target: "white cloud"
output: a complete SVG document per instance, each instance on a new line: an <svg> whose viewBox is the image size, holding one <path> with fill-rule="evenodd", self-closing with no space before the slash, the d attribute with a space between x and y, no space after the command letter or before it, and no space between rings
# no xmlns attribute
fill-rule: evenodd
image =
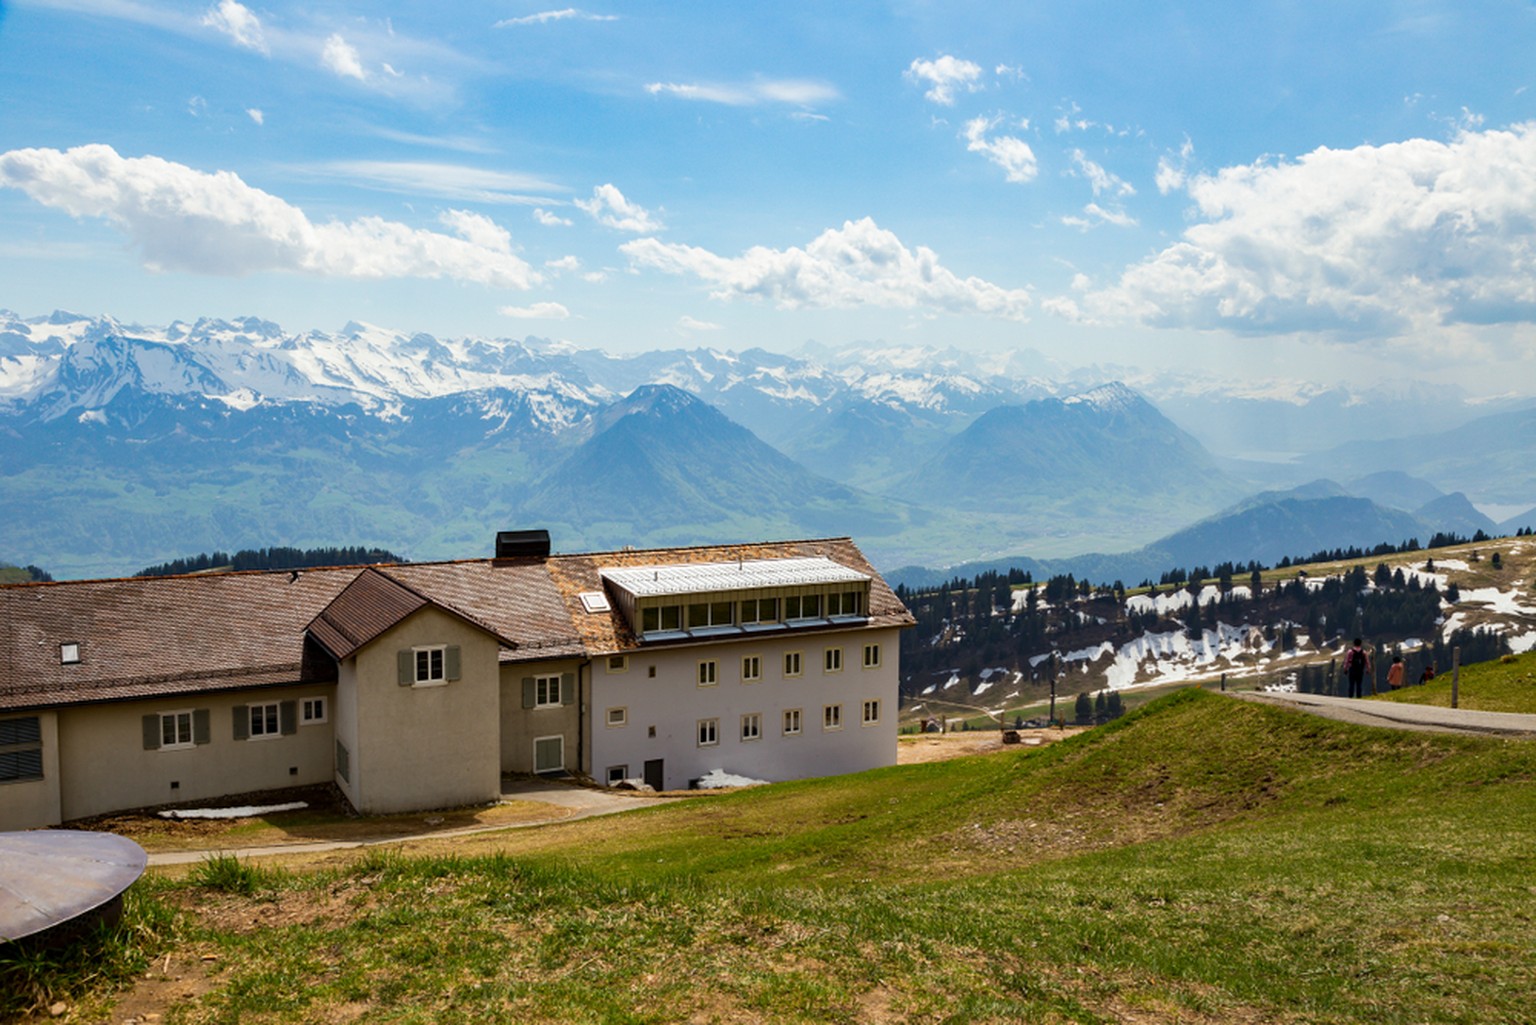
<svg viewBox="0 0 1536 1025"><path fill-rule="evenodd" d="M258 108L247 108L245 112L252 121L259 126L264 125L264 112Z"/></svg>
<svg viewBox="0 0 1536 1025"><path fill-rule="evenodd" d="M652 95L663 95L691 101L711 102L733 106L751 106L765 103L779 103L802 106L813 106L838 100L841 94L835 87L819 81L796 79L761 79L746 83L683 83L651 82L644 87Z"/></svg>
<svg viewBox="0 0 1536 1025"><path fill-rule="evenodd" d="M528 193L545 193L565 191L561 186L525 174L445 163L397 161L337 161L319 165L303 166L297 169L306 174L344 180L351 184L414 195L429 195L466 202L504 204L532 204L548 200Z"/></svg>
<svg viewBox="0 0 1536 1025"><path fill-rule="evenodd" d="M996 136L990 139L985 136L998 122L993 119L981 117L967 121L963 133L968 142L967 151L983 153L990 161L1004 170L1007 182L1027 183L1037 177L1038 169L1035 156L1030 146L1024 141L1014 136Z"/></svg>
<svg viewBox="0 0 1536 1025"><path fill-rule="evenodd" d="M1137 225L1137 220L1120 209L1107 209L1092 201L1084 207L1085 217L1065 216L1061 218L1063 224L1085 229L1104 223L1122 227L1132 227Z"/></svg>
<svg viewBox="0 0 1536 1025"><path fill-rule="evenodd" d="M0 185L21 190L37 202L77 217L104 218L123 232L153 270L232 275L279 271L355 279L446 278L508 288L526 289L539 280L538 273L509 251L509 236L485 218L457 210L443 216L458 237L369 216L346 222L313 223L299 208L250 185L231 172L207 173L156 157L124 158L109 146L97 144L68 150L22 149L0 154Z"/></svg>
<svg viewBox="0 0 1536 1025"><path fill-rule="evenodd" d="M207 11L201 19L201 24L215 29L225 34L240 46L264 54L270 53L261 22L253 12L235 0L222 0Z"/></svg>
<svg viewBox="0 0 1536 1025"><path fill-rule="evenodd" d="M1007 289L975 277L961 278L940 264L936 254L925 247L910 250L894 235L867 218L825 231L804 248L774 249L757 246L732 259L696 247L663 243L651 237L625 243L619 248L636 266L695 276L714 286L714 299L767 299L782 308L825 307L850 308L867 306L906 309L923 307L964 314L981 314L1022 320L1032 300L1024 289Z"/></svg>
<svg viewBox="0 0 1536 1025"><path fill-rule="evenodd" d="M723 330L723 325L716 323L697 319L689 315L684 315L679 318L678 325L680 329L687 331L716 331Z"/></svg>
<svg viewBox="0 0 1536 1025"><path fill-rule="evenodd" d="M574 272L580 270L582 265L580 259L572 254L560 258L545 261L545 266L553 270L564 272Z"/></svg>
<svg viewBox="0 0 1536 1025"><path fill-rule="evenodd" d="M538 223L545 226L571 226L573 221L541 208L535 208L532 213L534 220Z"/></svg>
<svg viewBox="0 0 1536 1025"><path fill-rule="evenodd" d="M187 110L190 115L194 117L199 117L207 112L208 105L206 100L201 96L195 95L189 98L187 106Z"/></svg>
<svg viewBox="0 0 1536 1025"><path fill-rule="evenodd" d="M1302 331L1385 337L1452 324L1530 323L1536 320L1536 122L1500 130L1462 133L1448 142L1425 139L1345 150L1319 149L1290 162L1260 162L1193 177L1187 185L1200 221L1187 229L1181 240L1126 270L1115 286L1087 295L1083 306L1097 318L1131 316L1155 325L1226 329L1263 334Z"/></svg>
<svg viewBox="0 0 1536 1025"><path fill-rule="evenodd" d="M979 80L983 72L981 67L970 61L957 58L951 55L943 55L934 60L914 59L904 74L909 81L930 86L924 95L929 101L946 106L952 106L955 101L955 92L962 88L968 92L975 92L982 88Z"/></svg>
<svg viewBox="0 0 1536 1025"><path fill-rule="evenodd" d="M1179 151L1177 163L1168 155L1160 156L1154 180L1160 194L1167 195L1173 191L1183 188L1187 180L1187 168L1193 153L1192 141L1186 137Z"/></svg>
<svg viewBox="0 0 1536 1025"><path fill-rule="evenodd" d="M349 44L338 34L332 34L325 42L322 50L321 65L341 77L352 78L359 81L367 81L367 76L362 66L359 52L355 47Z"/></svg>
<svg viewBox="0 0 1536 1025"><path fill-rule="evenodd" d="M498 311L501 315L517 319L530 319L559 320L568 319L571 315L568 309L562 304L555 302L539 302L526 307L512 306L501 306Z"/></svg>
<svg viewBox="0 0 1536 1025"><path fill-rule="evenodd" d="M644 208L627 200L619 190L610 183L595 187L591 200L575 199L575 205L590 215L601 224L619 230L641 233L663 230L664 224Z"/></svg>
<svg viewBox="0 0 1536 1025"><path fill-rule="evenodd" d="M1134 187L1087 157L1081 149L1074 149L1071 155L1074 163L1089 183L1095 197L1108 193L1117 198L1136 194Z"/></svg>
<svg viewBox="0 0 1536 1025"><path fill-rule="evenodd" d="M564 20L579 20L599 22L617 21L619 16L595 14L571 8L556 10L549 10L530 15L505 19L495 22L493 27L502 28L541 24Z"/></svg>

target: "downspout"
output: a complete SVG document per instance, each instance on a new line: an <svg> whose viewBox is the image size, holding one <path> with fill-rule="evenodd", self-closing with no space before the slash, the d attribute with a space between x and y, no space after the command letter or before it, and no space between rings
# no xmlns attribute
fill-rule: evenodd
<svg viewBox="0 0 1536 1025"><path fill-rule="evenodd" d="M590 686L583 688L582 679L584 670L590 682L590 668L592 661L589 656L579 664L577 676L578 696L577 704L578 720L577 744L578 750L578 773L584 773L592 779L591 771L585 766L585 736L586 704L590 697Z"/></svg>

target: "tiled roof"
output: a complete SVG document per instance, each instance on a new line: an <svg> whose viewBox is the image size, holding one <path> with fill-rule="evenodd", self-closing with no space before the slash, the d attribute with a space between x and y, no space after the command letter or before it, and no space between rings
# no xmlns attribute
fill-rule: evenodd
<svg viewBox="0 0 1536 1025"><path fill-rule="evenodd" d="M579 593L604 590L603 569L781 559L828 559L850 572L871 577L870 625L908 626L913 618L848 538L509 559L303 570L299 572L252 572L0 586L0 710L189 694L332 679L335 667L324 656L308 657L306 633L343 659L427 602L482 628L500 640L503 663L597 656L633 649L639 645L619 611L587 613ZM68 642L80 644L80 663L61 665L59 645Z"/></svg>

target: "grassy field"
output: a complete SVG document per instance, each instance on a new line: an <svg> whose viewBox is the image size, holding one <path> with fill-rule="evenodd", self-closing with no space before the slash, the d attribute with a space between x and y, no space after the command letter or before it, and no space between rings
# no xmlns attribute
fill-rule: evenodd
<svg viewBox="0 0 1536 1025"><path fill-rule="evenodd" d="M1524 713L1536 713L1536 652L1520 656L1505 656L1502 660L1482 663L1462 668L1457 693L1457 707L1476 710ZM1425 686L1413 686L1382 696L1387 700L1444 707L1451 707L1453 677L1448 670Z"/></svg>
<svg viewBox="0 0 1536 1025"><path fill-rule="evenodd" d="M254 866L223 858L179 874L155 874L134 888L127 917L104 953L14 964L0 981L0 1005L13 1012L65 1002L64 1020L97 1021L158 1012L166 1022L1190 1022L1533 1022L1536 1007L1536 743L1358 728L1188 688L1112 724L1045 747L761 788L580 823Z"/></svg>

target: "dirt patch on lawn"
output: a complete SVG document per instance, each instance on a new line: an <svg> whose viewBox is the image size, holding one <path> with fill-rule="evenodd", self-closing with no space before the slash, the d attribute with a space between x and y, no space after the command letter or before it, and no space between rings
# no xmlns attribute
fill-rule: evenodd
<svg viewBox="0 0 1536 1025"><path fill-rule="evenodd" d="M1082 728L1071 727L1060 730L1052 728L1016 731L1021 739L1018 745L1004 744L1002 732L994 730L976 730L942 734L927 734L900 737L898 745L898 764L917 764L973 755L991 753L1005 749L1018 750L1050 744L1082 732Z"/></svg>

